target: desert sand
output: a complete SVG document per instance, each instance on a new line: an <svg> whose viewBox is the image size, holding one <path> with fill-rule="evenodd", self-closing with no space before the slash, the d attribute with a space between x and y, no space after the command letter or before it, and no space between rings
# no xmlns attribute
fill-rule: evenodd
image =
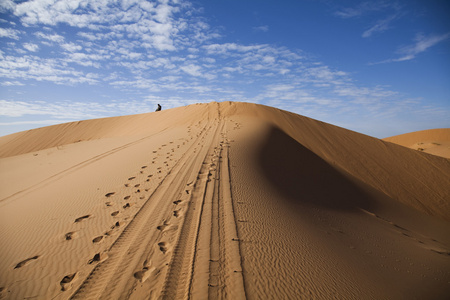
<svg viewBox="0 0 450 300"><path fill-rule="evenodd" d="M388 142L275 108L248 103L216 102L136 115L83 121L41 128L0 137L0 298L5 299L377 299L447 299L450 294L450 160Z"/></svg>
<svg viewBox="0 0 450 300"><path fill-rule="evenodd" d="M412 132L383 139L383 140L398 144L406 147L427 153L448 158L450 158L450 128L443 128L441 129L435 129Z"/></svg>

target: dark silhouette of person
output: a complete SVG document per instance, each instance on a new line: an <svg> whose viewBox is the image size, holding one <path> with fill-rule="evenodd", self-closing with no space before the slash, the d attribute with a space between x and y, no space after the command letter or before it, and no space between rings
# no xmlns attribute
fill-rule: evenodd
<svg viewBox="0 0 450 300"><path fill-rule="evenodd" d="M161 105L159 104L157 104L158 106L156 110L157 111L161 111Z"/></svg>

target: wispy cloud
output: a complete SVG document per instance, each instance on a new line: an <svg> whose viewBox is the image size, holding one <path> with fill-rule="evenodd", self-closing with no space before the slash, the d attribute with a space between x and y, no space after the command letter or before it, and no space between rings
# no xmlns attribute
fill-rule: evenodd
<svg viewBox="0 0 450 300"><path fill-rule="evenodd" d="M388 8L396 7L396 4L388 1L366 1L361 3L354 7L348 7L337 10L334 14L337 16L345 19L350 18L360 17L370 13L384 10Z"/></svg>
<svg viewBox="0 0 450 300"><path fill-rule="evenodd" d="M181 70L190 75L193 76L197 77L202 75L201 68L200 66L192 64L184 66L182 66L180 68Z"/></svg>
<svg viewBox="0 0 450 300"><path fill-rule="evenodd" d="M60 35L56 34L48 34L41 32L36 32L35 35L36 36L39 38L47 40L52 42L61 43L64 41L64 37Z"/></svg>
<svg viewBox="0 0 450 300"><path fill-rule="evenodd" d="M269 30L269 26L265 25L261 26L259 26L253 27L253 30L257 32L259 31L260 32L268 32Z"/></svg>
<svg viewBox="0 0 450 300"><path fill-rule="evenodd" d="M366 1L368 2L363 2L354 7L348 7L335 11L334 15L344 19L359 18L369 16L375 16L378 20L366 30L362 34L362 38L367 38L371 36L375 33L380 33L386 31L391 28L391 23L402 16L401 8L396 2L382 1ZM380 18L379 16L380 14L384 15ZM386 17L387 13L389 15Z"/></svg>
<svg viewBox="0 0 450 300"><path fill-rule="evenodd" d="M367 38L373 35L374 33L383 32L389 29L390 29L390 23L397 18L398 15L396 14L383 19L379 20L371 27L367 30L363 32L362 37Z"/></svg>
<svg viewBox="0 0 450 300"><path fill-rule="evenodd" d="M444 34L438 35L432 35L426 36L422 34L418 34L415 39L414 38L415 43L407 46L402 47L396 51L399 55L400 53L400 57L386 60L374 63L370 63L371 65L378 64L396 62L406 61L414 59L421 53L425 52L430 48L436 45L449 39L450 37L450 32Z"/></svg>
<svg viewBox="0 0 450 300"><path fill-rule="evenodd" d="M426 36L422 34L418 34L415 39L415 44L400 48L398 52L403 55L398 59L394 59L394 61L404 61L413 59L419 54L425 51L441 42L448 40L450 37L450 32L439 35L432 35Z"/></svg>
<svg viewBox="0 0 450 300"><path fill-rule="evenodd" d="M4 55L0 54L0 77L4 78L25 80L48 81L58 84L95 83L95 75L92 73L86 73L69 67L65 64L55 59L47 59L29 55L19 57L17 56Z"/></svg>
<svg viewBox="0 0 450 300"><path fill-rule="evenodd" d="M24 84L18 81L2 81L4 82L0 82L0 85L3 86L23 86Z"/></svg>

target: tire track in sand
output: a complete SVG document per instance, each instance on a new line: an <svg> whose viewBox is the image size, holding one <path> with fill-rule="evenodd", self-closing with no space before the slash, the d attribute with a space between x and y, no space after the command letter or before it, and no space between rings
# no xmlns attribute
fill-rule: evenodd
<svg viewBox="0 0 450 300"><path fill-rule="evenodd" d="M231 191L228 150L230 145L227 136L226 125L221 133L221 139L212 156L209 166L209 180L207 180L205 208L199 231L197 251L191 284L189 298L198 299L246 299L240 250L240 240L238 235Z"/></svg>
<svg viewBox="0 0 450 300"><path fill-rule="evenodd" d="M226 298L233 299L246 299L239 245L240 241L238 235L232 200L229 171L228 150L229 143L226 138L226 121L221 120L208 151L207 159L203 163L198 182L192 194L191 202L196 204L189 210L178 239L177 245L170 263L161 298L166 299L222 299Z"/></svg>
<svg viewBox="0 0 450 300"><path fill-rule="evenodd" d="M190 203L185 215L184 221L181 228L178 233L174 250L169 266L162 291L162 299L185 299L190 297L190 290L197 251L197 245L199 234L199 230L202 218L210 173L210 166L207 162L207 158L211 156L218 138L220 130L220 122L217 123L214 134L208 142L205 155L198 174L198 179L190 196Z"/></svg>

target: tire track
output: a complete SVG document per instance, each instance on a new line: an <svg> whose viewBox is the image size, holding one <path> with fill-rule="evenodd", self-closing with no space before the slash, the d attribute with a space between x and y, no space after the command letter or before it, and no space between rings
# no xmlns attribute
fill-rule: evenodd
<svg viewBox="0 0 450 300"><path fill-rule="evenodd" d="M209 178L209 167L206 161L207 157L211 155L214 150L214 142L218 139L219 125L218 121L214 133L206 143L207 146L204 150L202 167L198 175L203 175L193 191L183 224L179 232L176 244L172 256L162 292L162 299L181 299L189 298L191 282L193 274L199 231L205 200L206 191Z"/></svg>
<svg viewBox="0 0 450 300"><path fill-rule="evenodd" d="M231 193L228 150L229 145L226 132L226 120L220 120L210 145L208 152L201 171L202 176L193 194L192 203L180 233L167 274L161 298L166 299L203 299L207 298L214 299L246 299L238 233Z"/></svg>
<svg viewBox="0 0 450 300"><path fill-rule="evenodd" d="M240 250L240 240L238 234L231 190L231 182L229 168L229 159L228 155L229 143L227 139L227 133L226 126L224 126L221 133L221 140L216 149L211 162L211 181L208 181L207 198L209 213L204 213L205 217L200 232L203 236L199 238L200 244L200 248L207 248L207 251L203 250L196 253L195 269L191 289L191 294L188 296L197 299L245 299L246 297L243 276L242 264Z"/></svg>
<svg viewBox="0 0 450 300"><path fill-rule="evenodd" d="M220 180L220 202L223 206L221 217L220 220L224 223L218 227L223 228L224 259L223 257L224 266L220 271L226 288L223 295L223 298L235 299L246 299L246 292L244 282L244 271L242 267L242 259L240 247L241 240L239 239L237 223L232 195L229 156L229 143L227 139L225 139L226 143L222 152Z"/></svg>

